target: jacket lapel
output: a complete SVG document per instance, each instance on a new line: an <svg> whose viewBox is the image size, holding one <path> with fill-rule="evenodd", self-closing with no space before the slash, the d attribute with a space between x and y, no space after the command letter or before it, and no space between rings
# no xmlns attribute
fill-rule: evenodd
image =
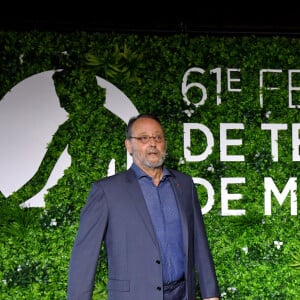
<svg viewBox="0 0 300 300"><path fill-rule="evenodd" d="M133 170L129 169L126 173L126 176L129 183L129 187L127 191L129 195L129 199L132 203L133 207L135 207L150 235L154 243L157 247L159 247L156 236L148 210L140 187L133 171Z"/></svg>
<svg viewBox="0 0 300 300"><path fill-rule="evenodd" d="M177 204L179 213L181 220L182 231L184 247L184 252L188 254L188 221L186 215L187 208L185 206L186 201L184 201L183 189L184 189L179 180L174 173L169 170L172 175L172 176L169 177L172 187L174 191Z"/></svg>

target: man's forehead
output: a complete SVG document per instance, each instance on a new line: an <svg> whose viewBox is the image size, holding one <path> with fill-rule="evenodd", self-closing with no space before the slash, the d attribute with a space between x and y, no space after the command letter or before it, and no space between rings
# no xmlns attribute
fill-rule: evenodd
<svg viewBox="0 0 300 300"><path fill-rule="evenodd" d="M137 120L133 123L133 129L151 129L155 128L157 130L162 131L162 127L161 126L157 121L150 118L141 118Z"/></svg>

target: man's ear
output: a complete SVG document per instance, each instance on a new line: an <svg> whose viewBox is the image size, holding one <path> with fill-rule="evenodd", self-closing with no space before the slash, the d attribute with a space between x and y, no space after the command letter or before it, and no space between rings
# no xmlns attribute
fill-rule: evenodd
<svg viewBox="0 0 300 300"><path fill-rule="evenodd" d="M126 139L125 142L125 146L129 154L132 155L132 149L131 145L130 140Z"/></svg>

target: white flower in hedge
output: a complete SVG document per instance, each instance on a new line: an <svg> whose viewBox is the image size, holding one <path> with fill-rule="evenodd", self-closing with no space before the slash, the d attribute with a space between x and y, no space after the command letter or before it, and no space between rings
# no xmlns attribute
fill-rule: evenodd
<svg viewBox="0 0 300 300"><path fill-rule="evenodd" d="M274 244L277 249L280 249L283 244L283 242L279 241L274 241Z"/></svg>
<svg viewBox="0 0 300 300"><path fill-rule="evenodd" d="M48 214L48 211L47 210L43 210L40 214L40 217L41 219L45 217L44 216Z"/></svg>
<svg viewBox="0 0 300 300"><path fill-rule="evenodd" d="M17 269L18 272L22 271L22 267L19 265Z"/></svg>
<svg viewBox="0 0 300 300"><path fill-rule="evenodd" d="M195 111L191 109L189 110L185 110L182 112L187 113L185 114L189 117L191 117L191 116L194 112Z"/></svg>
<svg viewBox="0 0 300 300"><path fill-rule="evenodd" d="M246 253L244 254L248 254L248 247L246 246L241 249Z"/></svg>
<svg viewBox="0 0 300 300"><path fill-rule="evenodd" d="M19 55L19 59L21 65L22 64L24 63L23 56L24 58L24 54L20 54L22 55Z"/></svg>
<svg viewBox="0 0 300 300"><path fill-rule="evenodd" d="M208 171L213 172L214 172L214 168L212 164L211 163L207 169Z"/></svg>
<svg viewBox="0 0 300 300"><path fill-rule="evenodd" d="M7 285L7 281L4 279L3 278L2 283L5 285Z"/></svg>
<svg viewBox="0 0 300 300"><path fill-rule="evenodd" d="M184 158L182 157L180 157L179 161L179 165L183 165L185 162Z"/></svg>
<svg viewBox="0 0 300 300"><path fill-rule="evenodd" d="M236 287L228 287L227 290L233 292L234 294L237 290Z"/></svg>
<svg viewBox="0 0 300 300"><path fill-rule="evenodd" d="M66 51L60 52L64 55L68 55L68 52Z"/></svg>
<svg viewBox="0 0 300 300"><path fill-rule="evenodd" d="M57 226L57 222L56 219L51 219L50 227L51 226Z"/></svg>
<svg viewBox="0 0 300 300"><path fill-rule="evenodd" d="M271 114L270 110L269 112L268 110L265 115L267 119L268 118L269 118Z"/></svg>

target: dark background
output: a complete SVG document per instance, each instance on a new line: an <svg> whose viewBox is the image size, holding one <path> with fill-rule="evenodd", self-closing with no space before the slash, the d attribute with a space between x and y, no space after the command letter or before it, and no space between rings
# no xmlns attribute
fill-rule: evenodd
<svg viewBox="0 0 300 300"><path fill-rule="evenodd" d="M108 32L166 34L182 33L195 34L236 35L254 34L261 35L285 35L296 36L300 35L300 12L296 6L297 2L293 3L286 2L274 3L266 3L262 1L257 3L244 2L240 3L224 3L210 2L204 3L195 1L191 2L148 2L95 2L90 3L86 1L66 3L62 0L57 2L23 3L4 3L0 12L0 30L19 30L74 31L78 30L104 32Z"/></svg>

